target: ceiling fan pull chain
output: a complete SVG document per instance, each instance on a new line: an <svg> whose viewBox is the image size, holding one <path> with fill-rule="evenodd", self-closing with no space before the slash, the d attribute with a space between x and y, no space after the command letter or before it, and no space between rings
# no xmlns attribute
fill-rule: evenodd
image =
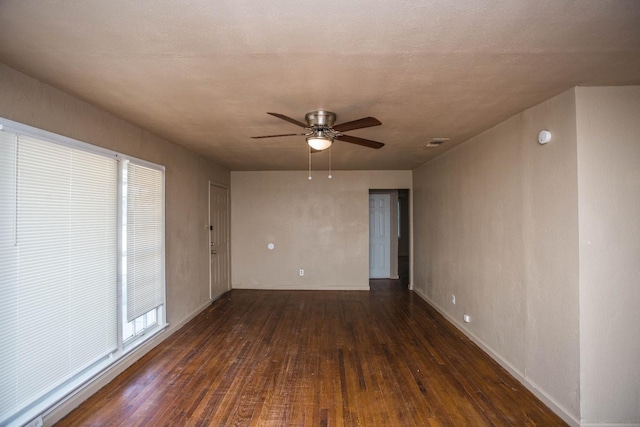
<svg viewBox="0 0 640 427"><path fill-rule="evenodd" d="M308 146L309 165L309 172L308 179L310 180L312 179L311 172L311 146Z"/></svg>
<svg viewBox="0 0 640 427"><path fill-rule="evenodd" d="M330 146L329 149L329 172L328 179L332 179L332 175L331 158L331 153L332 151Z"/></svg>

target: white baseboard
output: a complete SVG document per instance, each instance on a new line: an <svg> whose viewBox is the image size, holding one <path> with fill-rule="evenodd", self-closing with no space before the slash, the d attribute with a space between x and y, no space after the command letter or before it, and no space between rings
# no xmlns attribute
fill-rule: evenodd
<svg viewBox="0 0 640 427"><path fill-rule="evenodd" d="M559 404L551 397L528 378L523 373L508 362L476 336L464 328L464 326L451 316L441 307L417 289L412 289L416 294L442 315L461 332L477 345L493 359L505 369L546 405L555 413L571 426L576 427L581 427L580 421L574 416L569 413L563 406Z"/></svg>
<svg viewBox="0 0 640 427"><path fill-rule="evenodd" d="M640 423L590 423L586 422L588 423L583 423L582 422L581 427L640 427Z"/></svg>
<svg viewBox="0 0 640 427"><path fill-rule="evenodd" d="M369 291L370 289L368 285L364 287L360 286L334 286L330 287L314 286L296 286L298 285L290 286L277 285L275 286L255 286L239 284L233 284L231 289L254 290L288 290L297 291L301 290L318 291Z"/></svg>
<svg viewBox="0 0 640 427"><path fill-rule="evenodd" d="M640 423L590 423L586 422L581 424L581 427L640 427Z"/></svg>
<svg viewBox="0 0 640 427"><path fill-rule="evenodd" d="M103 372L45 413L43 419L44 426L51 426L57 422L106 385L154 348L211 305L212 301L208 301L184 319L177 323L171 324L148 341L142 344L113 365L109 367Z"/></svg>

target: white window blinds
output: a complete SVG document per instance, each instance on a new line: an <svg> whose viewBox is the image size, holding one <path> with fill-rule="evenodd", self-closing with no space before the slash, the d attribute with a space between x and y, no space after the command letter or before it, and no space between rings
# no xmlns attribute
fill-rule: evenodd
<svg viewBox="0 0 640 427"><path fill-rule="evenodd" d="M0 425L22 425L63 399L103 369L123 357L137 345L165 327L164 250L164 167L7 120L0 119Z"/></svg>
<svg viewBox="0 0 640 427"><path fill-rule="evenodd" d="M0 273L0 299L3 305L0 322L0 420L44 395L90 365L117 349L117 266L118 162L113 158L33 138L0 132Z"/></svg>
<svg viewBox="0 0 640 427"><path fill-rule="evenodd" d="M17 406L17 368L18 364L17 351L17 308L18 304L17 291L17 250L15 243L16 224L15 220L16 210L16 150L17 140L16 136L0 131L0 299L1 303L0 318L0 361L0 421Z"/></svg>
<svg viewBox="0 0 640 427"><path fill-rule="evenodd" d="M126 268L126 289L127 321L131 321L164 303L164 181L162 171L153 169L130 162L127 168L127 176L126 180L127 190L126 228L127 232Z"/></svg>

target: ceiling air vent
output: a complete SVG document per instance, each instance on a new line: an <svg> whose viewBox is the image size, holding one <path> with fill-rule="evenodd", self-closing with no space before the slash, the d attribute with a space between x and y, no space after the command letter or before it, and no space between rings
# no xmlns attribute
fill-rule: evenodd
<svg viewBox="0 0 640 427"><path fill-rule="evenodd" d="M446 138L443 137L439 138L433 138L427 145L428 148L432 148L437 147L448 141L449 141L450 138Z"/></svg>

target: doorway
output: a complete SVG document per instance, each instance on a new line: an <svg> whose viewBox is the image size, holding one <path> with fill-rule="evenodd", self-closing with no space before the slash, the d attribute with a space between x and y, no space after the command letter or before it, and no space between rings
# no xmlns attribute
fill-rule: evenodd
<svg viewBox="0 0 640 427"><path fill-rule="evenodd" d="M369 279L386 279L399 280L400 285L409 287L410 265L409 259L410 253L410 236L409 189L399 189L395 190L369 190Z"/></svg>
<svg viewBox="0 0 640 427"><path fill-rule="evenodd" d="M410 283L410 253L411 249L410 218L410 197L408 189L399 189L398 192L398 251L398 276L401 287L409 287Z"/></svg>
<svg viewBox="0 0 640 427"><path fill-rule="evenodd" d="M210 184L209 189L209 231L210 253L210 299L215 300L229 290L229 241L228 188L214 184Z"/></svg>

